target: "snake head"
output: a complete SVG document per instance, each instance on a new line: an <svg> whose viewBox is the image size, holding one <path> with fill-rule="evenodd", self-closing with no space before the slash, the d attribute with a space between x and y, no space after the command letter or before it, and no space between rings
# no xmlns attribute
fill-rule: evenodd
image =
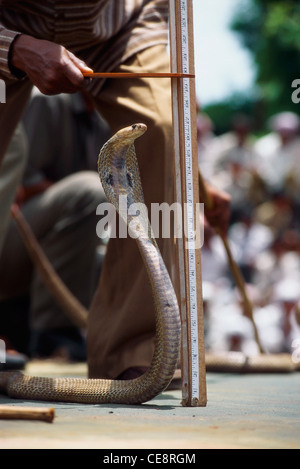
<svg viewBox="0 0 300 469"><path fill-rule="evenodd" d="M143 197L137 160L134 145L135 140L146 132L147 126L142 123L137 123L130 126L123 128L116 133L105 143L100 152L98 160L98 169L103 188L109 202L113 204L118 211L119 207L118 204L120 195L127 195L128 204L137 203L142 203L144 199Z"/></svg>
<svg viewBox="0 0 300 469"><path fill-rule="evenodd" d="M120 130L112 137L111 141L117 145L122 142L122 145L128 145L132 143L136 139L142 135L146 132L147 128L146 124L141 123L137 123L130 126L124 128Z"/></svg>
<svg viewBox="0 0 300 469"><path fill-rule="evenodd" d="M147 129L146 125L142 123L137 123L130 126L121 129L114 134L103 146L100 152L98 160L98 171L101 178L101 172L103 175L103 168L108 165L112 167L114 166L113 162L114 156L118 154L124 156L127 151L134 143L134 141L145 133Z"/></svg>

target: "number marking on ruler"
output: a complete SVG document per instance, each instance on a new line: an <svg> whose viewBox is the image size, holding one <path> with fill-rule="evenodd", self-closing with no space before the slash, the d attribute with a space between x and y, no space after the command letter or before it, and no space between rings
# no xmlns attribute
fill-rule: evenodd
<svg viewBox="0 0 300 469"><path fill-rule="evenodd" d="M187 212L188 244L189 283L190 311L191 357L192 399L199 399L199 360L198 337L198 315L196 265L195 244L194 196L193 191L193 163L192 146L191 123L190 83L189 78L183 78L183 106L185 154L186 190ZM181 0L181 27L182 49L182 73L189 73L190 66L189 63L189 50L188 15L187 0Z"/></svg>

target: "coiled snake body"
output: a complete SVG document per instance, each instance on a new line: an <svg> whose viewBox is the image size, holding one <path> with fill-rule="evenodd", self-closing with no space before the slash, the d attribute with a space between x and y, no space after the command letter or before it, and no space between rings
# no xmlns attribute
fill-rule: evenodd
<svg viewBox="0 0 300 469"><path fill-rule="evenodd" d="M134 140L143 134L147 128L144 124L135 124L116 133L101 149L98 162L99 175L108 201L113 204L120 215L128 224L129 232L136 240L149 276L154 298L156 313L156 327L155 348L152 362L148 370L140 377L130 380L84 379L78 378L48 378L27 376L20 372L0 372L0 392L5 392L11 397L26 399L89 403L103 403L140 404L153 398L164 390L170 382L174 374L177 364L180 345L180 316L176 296L171 281L155 240L152 235L149 221L143 210L144 202L137 161L135 153ZM132 204L137 204L138 211L130 216Z"/></svg>
<svg viewBox="0 0 300 469"><path fill-rule="evenodd" d="M122 380L32 377L19 372L0 372L0 392L16 398L39 400L87 403L104 403L139 404L152 399L166 388L172 379L177 365L180 345L180 316L176 297L172 284L152 233L147 214L144 210L144 199L134 147L134 140L146 131L145 124L136 124L119 131L104 145L99 155L98 168L101 181L108 201L112 203L128 226L129 234L136 239L151 283L154 298L156 314L156 330L155 349L151 365L144 375L132 380ZM86 327L88 313L67 290L53 270L19 211L13 209L12 214L19 227L29 253L49 289L62 308L79 327ZM290 354L261 354L249 358L242 352L225 352L220 354L206 353L206 371L214 371L248 373L255 372L271 373L300 371L300 363L293 361Z"/></svg>

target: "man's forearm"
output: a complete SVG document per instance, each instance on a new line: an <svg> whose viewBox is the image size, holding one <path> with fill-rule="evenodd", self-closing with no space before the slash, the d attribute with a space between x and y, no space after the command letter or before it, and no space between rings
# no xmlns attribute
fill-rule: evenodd
<svg viewBox="0 0 300 469"><path fill-rule="evenodd" d="M11 57L11 65L17 69L25 73L32 82L42 93L47 94L72 93L77 91L82 85L84 81L83 71L92 71L86 64L62 46L49 41L37 39L28 35L20 34L15 40L12 46Z"/></svg>

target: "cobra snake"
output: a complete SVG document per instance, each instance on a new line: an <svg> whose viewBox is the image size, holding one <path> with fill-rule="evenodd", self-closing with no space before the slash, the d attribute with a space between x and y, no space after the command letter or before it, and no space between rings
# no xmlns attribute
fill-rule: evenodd
<svg viewBox="0 0 300 469"><path fill-rule="evenodd" d="M145 124L135 124L119 131L103 146L100 152L98 162L98 169L101 181L108 201L113 204L119 214L127 223L130 235L136 239L144 263L150 280L154 299L156 315L156 326L155 347L151 365L145 373L137 378L130 380L119 380L97 379L32 377L19 372L0 372L0 392L7 393L10 397L26 399L100 404L105 403L128 404L139 404L151 400L165 389L172 379L177 366L180 346L180 318L177 300L171 280L153 235L149 221L143 209L144 199L135 150L134 141L148 129ZM136 213L132 215L129 209L134 204L138 204ZM126 206L120 205L120 196L126 196Z"/></svg>
<svg viewBox="0 0 300 469"><path fill-rule="evenodd" d="M0 392L5 393L14 398L87 403L104 403L139 404L152 399L164 390L172 380L177 366L180 344L180 318L178 305L173 286L152 233L150 223L142 208L145 206L134 144L135 139L141 136L147 129L144 124L135 124L116 133L101 149L98 161L98 171L108 201L112 203L121 216L128 225L130 234L136 238L151 283L154 299L156 315L156 328L155 349L151 365L144 375L132 380L122 380L32 377L19 372L0 372ZM45 283L62 308L79 327L86 327L88 312L71 294L54 271L35 238L20 211L13 209L12 215L18 225L29 253ZM205 356L207 371L249 373L282 373L300 371L300 364L292 361L290 354L260 354L250 358L241 352L226 352L217 354L208 352ZM135 203L140 210L139 215L129 215L128 208ZM126 207L119 205L119 196L126 196Z"/></svg>

